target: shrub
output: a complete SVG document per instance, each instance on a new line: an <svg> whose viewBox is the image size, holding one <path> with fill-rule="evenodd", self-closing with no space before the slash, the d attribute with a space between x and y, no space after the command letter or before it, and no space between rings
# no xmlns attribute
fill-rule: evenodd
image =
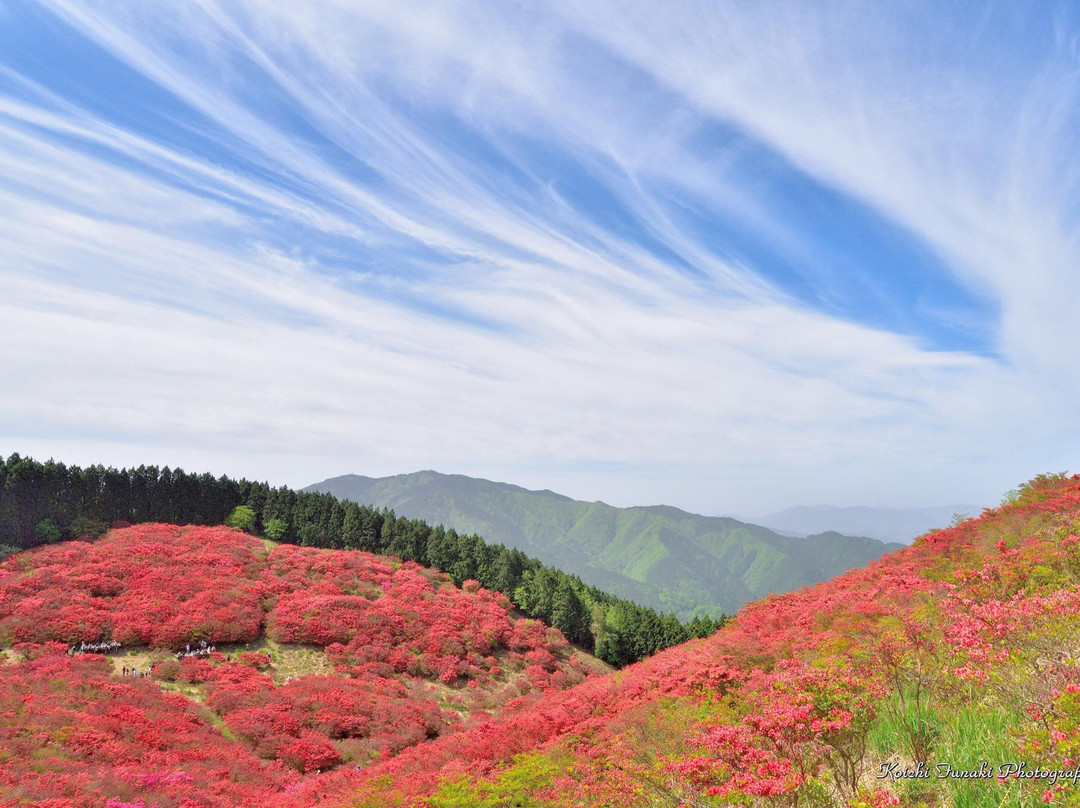
<svg viewBox="0 0 1080 808"><path fill-rule="evenodd" d="M276 541L280 541L284 539L287 533L288 526L283 520L274 518L268 521L264 527L264 533L267 538Z"/></svg>
<svg viewBox="0 0 1080 808"><path fill-rule="evenodd" d="M34 532L35 539L42 544L54 543L59 541L62 535L60 529L49 519L43 519L35 525Z"/></svg>
<svg viewBox="0 0 1080 808"><path fill-rule="evenodd" d="M98 538L108 531L108 527L105 522L83 516L79 516L73 520L69 526L68 531L72 538L79 539L94 539Z"/></svg>
<svg viewBox="0 0 1080 808"><path fill-rule="evenodd" d="M252 535L255 531L255 512L251 507L244 505L240 505L235 507L225 520L224 524Z"/></svg>
<svg viewBox="0 0 1080 808"><path fill-rule="evenodd" d="M164 681L172 682L177 680L180 676L182 668L180 661L174 659L170 659L155 664L153 673L155 677Z"/></svg>

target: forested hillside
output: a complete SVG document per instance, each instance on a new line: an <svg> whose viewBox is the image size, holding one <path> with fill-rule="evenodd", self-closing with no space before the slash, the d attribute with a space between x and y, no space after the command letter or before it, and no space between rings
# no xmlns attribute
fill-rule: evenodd
<svg viewBox="0 0 1080 808"><path fill-rule="evenodd" d="M99 466L80 468L50 461L42 463L15 454L0 463L0 557L15 550L67 539L99 536L110 526L147 522L220 526L239 505L250 511L248 530L276 541L323 548L352 549L388 554L448 573L457 584L473 578L487 588L507 595L523 612L559 629L571 642L618 667L695 636L703 636L716 629L717 621L700 617L685 625L671 614L663 614L612 595L516 550L488 542L481 538L398 516L390 509L360 506L327 494L299 493L286 487L149 466L121 470Z"/></svg>
<svg viewBox="0 0 1080 808"><path fill-rule="evenodd" d="M601 502L582 502L548 491L531 491L509 484L425 471L382 478L348 475L330 479L304 489L324 492L362 504L394 508L395 512L484 537L521 550L603 589L661 611L673 611L685 620L697 615L731 614L747 602L771 593L787 592L865 564L902 545L830 532L802 538L784 537L766 528L725 517L706 517L665 506L616 508Z"/></svg>

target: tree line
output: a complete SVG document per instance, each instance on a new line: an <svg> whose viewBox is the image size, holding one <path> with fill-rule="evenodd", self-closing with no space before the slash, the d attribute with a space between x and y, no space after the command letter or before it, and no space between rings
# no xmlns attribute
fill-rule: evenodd
<svg viewBox="0 0 1080 808"><path fill-rule="evenodd" d="M578 577L547 566L516 549L486 542L480 537L398 516L391 510L340 500L329 494L301 492L282 486L151 466L123 469L94 465L82 468L51 461L43 463L14 454L5 460L0 456L0 558L18 550L67 539L93 539L112 526L143 522L209 525L227 523L276 541L314 547L357 550L391 555L448 573L458 585L469 579L507 595L524 613L559 629L573 643L618 668L691 638L710 635L723 621L699 617L684 625L674 615L662 614L586 584Z"/></svg>

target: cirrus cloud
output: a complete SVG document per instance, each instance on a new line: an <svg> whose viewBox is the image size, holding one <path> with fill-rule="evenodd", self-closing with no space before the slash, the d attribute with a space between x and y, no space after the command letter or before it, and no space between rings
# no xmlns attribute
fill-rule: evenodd
<svg viewBox="0 0 1080 808"><path fill-rule="evenodd" d="M786 10L769 4L568 4L528 9L488 3L210 0L188 4L26 0L11 5L0 46L0 366L9 382L0 398L0 440L11 449L80 462L169 463L301 484L344 471L379 474L433 466L623 503L664 501L701 511L762 511L801 502L908 504L989 499L1027 475L1068 466L1080 446L1071 422L1080 374L1073 357L1080 297L1077 169L1077 21L1062 11L922 12L845 2Z"/></svg>

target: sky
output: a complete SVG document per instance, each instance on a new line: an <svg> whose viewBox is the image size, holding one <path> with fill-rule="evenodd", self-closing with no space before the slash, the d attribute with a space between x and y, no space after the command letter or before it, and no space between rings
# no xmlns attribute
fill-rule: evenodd
<svg viewBox="0 0 1080 808"><path fill-rule="evenodd" d="M79 464L158 464L300 486L346 472L376 476L434 468L624 505L665 503L704 513L760 514L799 504L906 506L996 503L1004 491L1041 472L1080 471L1080 11L1074 3L790 2L460 2L329 0L4 0L0 15L0 450Z"/></svg>

